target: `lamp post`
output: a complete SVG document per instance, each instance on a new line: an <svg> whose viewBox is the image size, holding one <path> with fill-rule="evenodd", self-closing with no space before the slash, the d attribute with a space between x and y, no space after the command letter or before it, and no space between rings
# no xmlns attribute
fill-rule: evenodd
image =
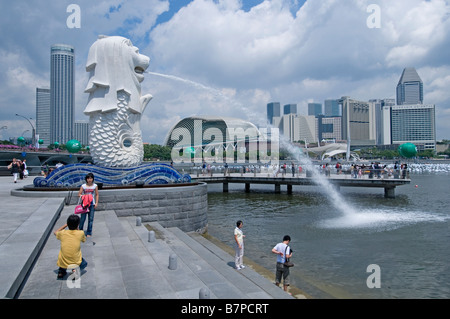
<svg viewBox="0 0 450 319"><path fill-rule="evenodd" d="M35 145L35 129L33 125L29 119L22 115L16 114L15 115L23 118L27 120L28 121L32 128L32 144L34 148Z"/></svg>

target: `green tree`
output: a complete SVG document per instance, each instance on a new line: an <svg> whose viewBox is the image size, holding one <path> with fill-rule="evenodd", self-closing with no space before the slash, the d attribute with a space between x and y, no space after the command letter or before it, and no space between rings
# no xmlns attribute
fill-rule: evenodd
<svg viewBox="0 0 450 319"><path fill-rule="evenodd" d="M163 146L155 144L145 144L144 147L144 160L149 160L158 159L162 161L167 161L171 160L171 148L167 146Z"/></svg>

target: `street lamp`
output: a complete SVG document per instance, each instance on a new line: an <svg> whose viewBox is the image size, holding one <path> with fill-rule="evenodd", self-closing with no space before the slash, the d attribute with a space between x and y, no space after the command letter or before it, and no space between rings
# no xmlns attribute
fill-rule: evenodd
<svg viewBox="0 0 450 319"><path fill-rule="evenodd" d="M28 121L32 128L32 144L34 148L35 145L35 129L33 125L29 119L22 115L16 114L15 115L23 118L27 120Z"/></svg>

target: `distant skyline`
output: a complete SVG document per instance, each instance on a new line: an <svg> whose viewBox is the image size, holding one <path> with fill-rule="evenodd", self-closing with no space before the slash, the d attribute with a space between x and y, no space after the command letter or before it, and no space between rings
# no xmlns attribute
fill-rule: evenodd
<svg viewBox="0 0 450 319"><path fill-rule="evenodd" d="M31 127L28 122L15 113L36 119L36 87L50 87L50 47L58 43L72 45L75 49L75 120L89 120L83 113L88 96L84 91L88 77L85 67L88 51L99 35L119 35L129 38L151 61L142 86L142 93L154 95L142 117L141 125L144 142L162 144L168 131L183 118L195 115L235 116L244 120L266 122L268 102L280 102L281 106L296 103L298 114L307 115L308 103L315 102L323 104L325 100L347 96L359 100L396 98L396 88L403 71L407 67L415 68L423 82L423 104L436 104L436 140L450 139L450 56L450 4L444 0L348 0L344 1L326 0L315 1L279 0L191 0L169 1L164 0L86 1L17 0L13 2L1 2L0 40L0 127L9 127L0 131L0 139L17 136ZM73 5L80 9L78 21ZM157 73L174 77L161 77Z"/></svg>

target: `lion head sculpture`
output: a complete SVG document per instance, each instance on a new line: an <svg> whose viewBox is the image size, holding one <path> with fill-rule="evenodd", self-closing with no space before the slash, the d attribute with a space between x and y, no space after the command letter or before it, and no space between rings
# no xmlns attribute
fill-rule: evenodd
<svg viewBox="0 0 450 319"><path fill-rule="evenodd" d="M137 113L142 114L146 106L151 99L151 95L141 96L141 87L140 83L145 79L143 74L149 65L150 60L147 56L140 54L138 48L134 46L130 40L126 38L118 36L100 36L98 40L91 46L88 56L86 67L86 71L90 73L90 77L85 92L90 94L84 113L88 115L94 112L105 112L117 110L117 92L121 90L125 91L130 97L130 102L128 106L132 111Z"/></svg>
<svg viewBox="0 0 450 319"><path fill-rule="evenodd" d="M90 75L85 92L90 94L84 113L90 117L89 124L90 128L89 139L92 158L96 164L111 167L128 167L139 165L143 159L143 144L140 127L140 118L152 96L149 94L141 97L141 83L144 79L144 73L148 66L150 60L147 56L140 54L138 48L134 46L129 39L117 36L106 37L102 36L91 46L88 56L86 70Z"/></svg>

